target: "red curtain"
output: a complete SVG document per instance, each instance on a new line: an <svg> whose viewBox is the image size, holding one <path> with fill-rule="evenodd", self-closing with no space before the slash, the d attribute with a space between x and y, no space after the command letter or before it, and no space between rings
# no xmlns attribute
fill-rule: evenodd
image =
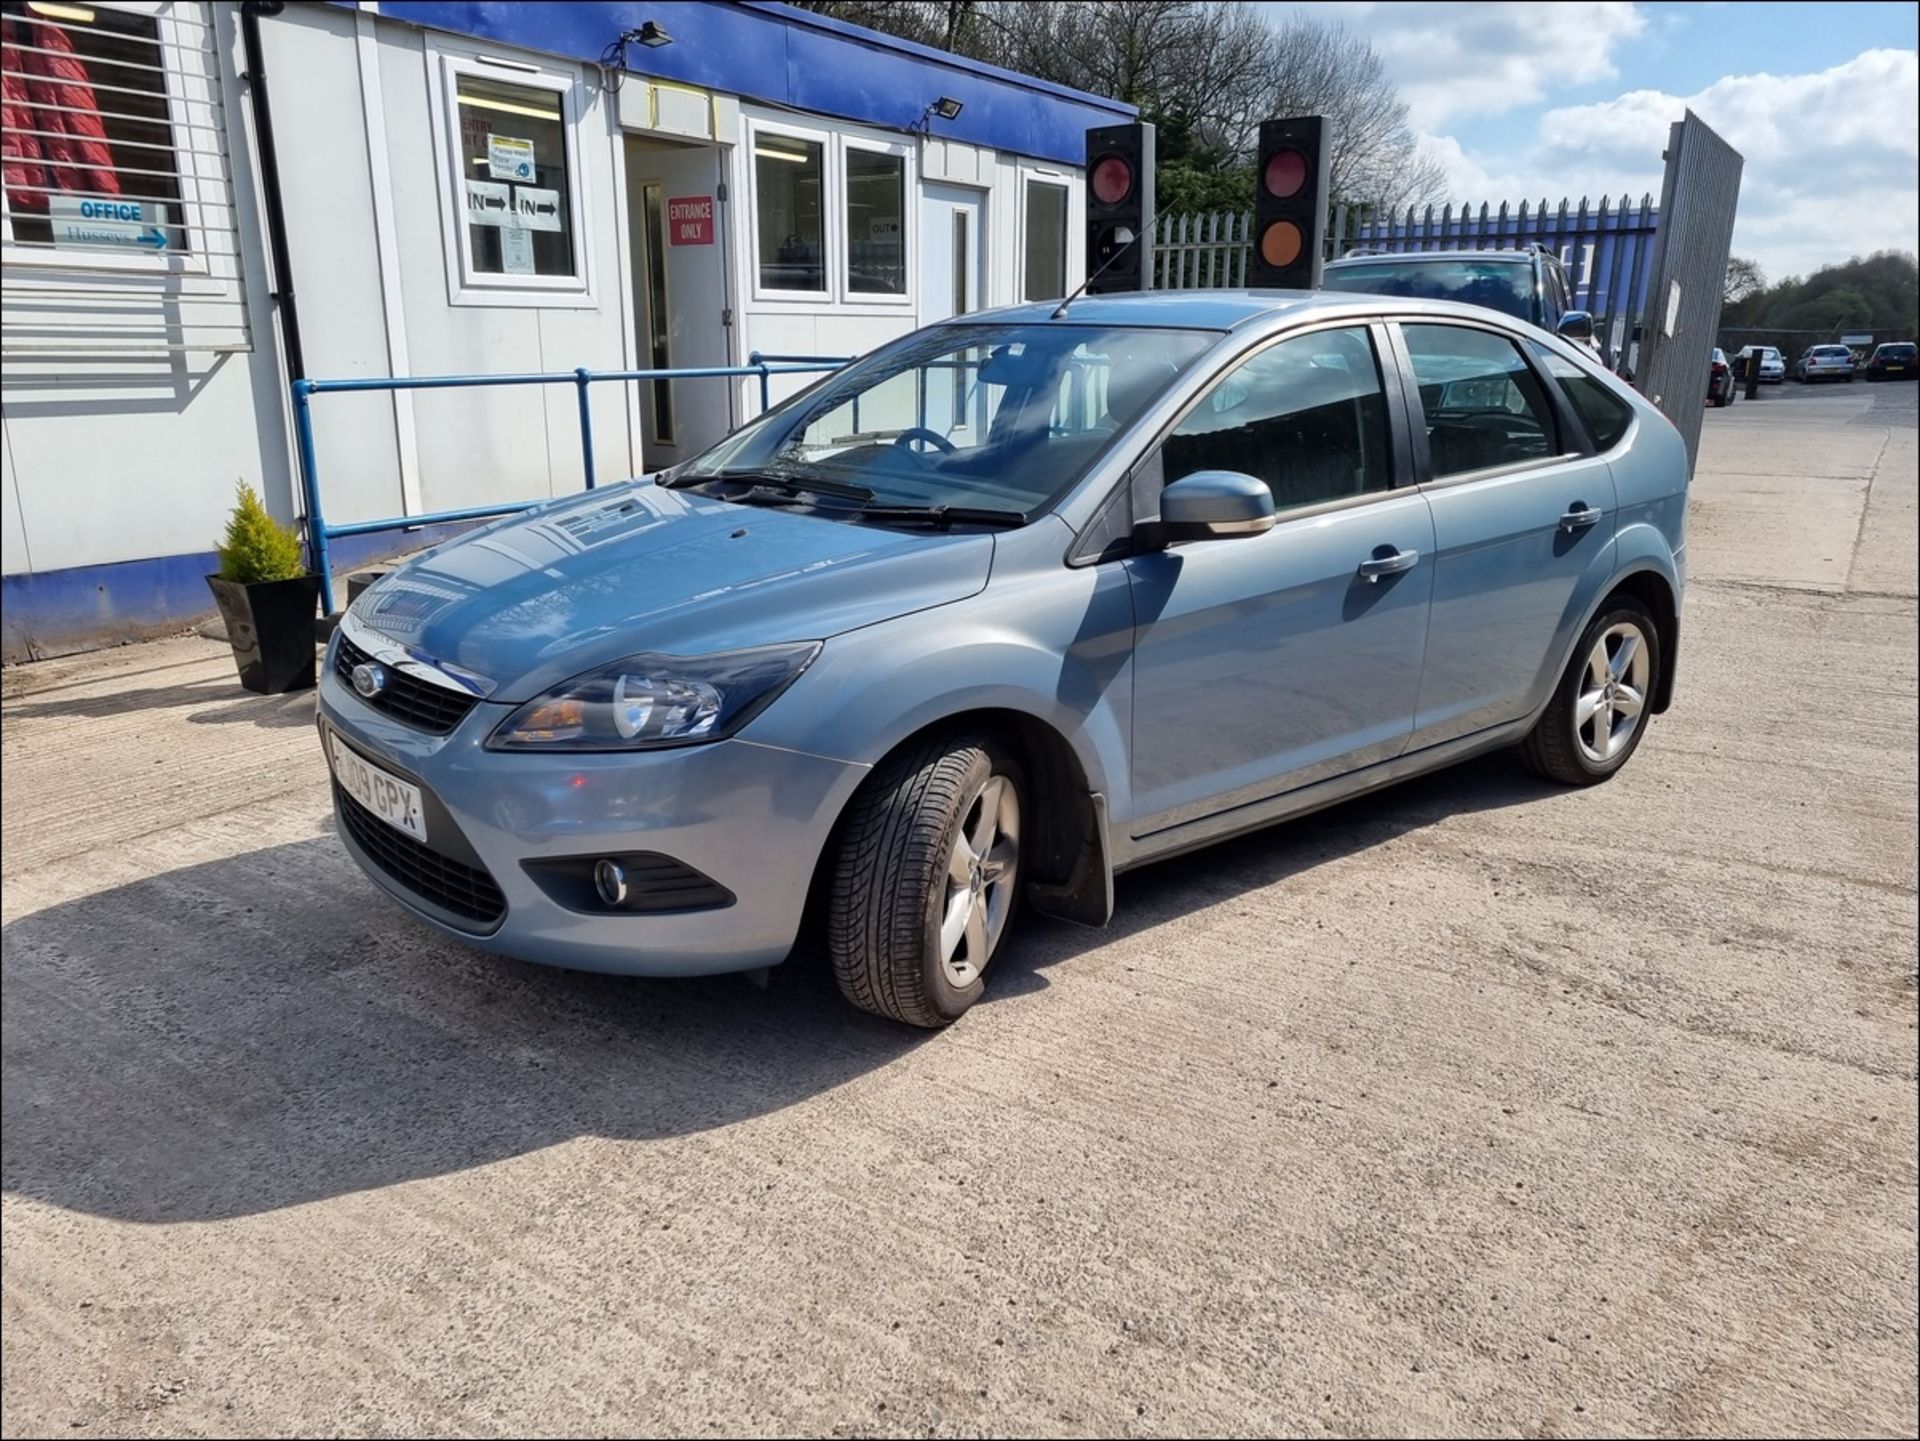
<svg viewBox="0 0 1920 1441"><path fill-rule="evenodd" d="M121 194L112 153L87 70L64 30L54 24L9 17L0 36L0 67L4 67L4 183L13 211L44 213L48 207L47 189L110 195Z"/></svg>

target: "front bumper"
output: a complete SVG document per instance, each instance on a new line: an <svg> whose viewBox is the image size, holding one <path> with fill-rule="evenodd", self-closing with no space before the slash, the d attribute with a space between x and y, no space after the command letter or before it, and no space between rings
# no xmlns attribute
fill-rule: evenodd
<svg viewBox="0 0 1920 1441"><path fill-rule="evenodd" d="M404 724L362 701L328 664L322 668L317 709L323 744L330 728L368 760L421 787L426 796L429 849L458 865L482 867L504 898L504 914L489 922L453 913L407 882L402 869L358 840L344 817L338 825L344 845L372 880L419 919L476 947L543 964L637 975L682 976L752 969L781 962L793 944L818 860L837 816L867 771L861 765L735 740L669 750L623 754L542 754L486 751L483 740L514 707L481 702L447 735L431 735ZM731 905L680 912L632 913L606 910L595 902L564 904L531 876L524 863L633 852L658 853L697 870L732 893Z"/></svg>

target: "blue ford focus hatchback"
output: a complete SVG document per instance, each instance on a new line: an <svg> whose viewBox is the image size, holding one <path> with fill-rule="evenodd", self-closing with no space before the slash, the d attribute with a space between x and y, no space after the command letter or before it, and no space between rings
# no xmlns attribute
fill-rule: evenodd
<svg viewBox="0 0 1920 1441"><path fill-rule="evenodd" d="M409 562L361 594L329 646L318 715L344 843L372 880L418 917L472 944L543 963L657 976L760 969L786 957L809 899L823 902L835 974L854 1004L920 1026L949 1024L978 999L1023 907L1096 925L1109 918L1115 873L1503 746L1572 786L1603 781L1624 765L1672 694L1680 625L1688 464L1681 439L1660 414L1569 342L1481 308L1384 296L1213 292L1099 297L974 314L911 334L814 385L674 471L572 497L479 529Z"/></svg>

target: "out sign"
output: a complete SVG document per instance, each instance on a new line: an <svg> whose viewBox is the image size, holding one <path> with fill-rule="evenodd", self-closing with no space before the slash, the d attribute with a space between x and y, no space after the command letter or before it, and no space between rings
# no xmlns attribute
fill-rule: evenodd
<svg viewBox="0 0 1920 1441"><path fill-rule="evenodd" d="M714 244L713 213L713 196L696 196L690 197L669 198L667 202L668 237L670 246Z"/></svg>

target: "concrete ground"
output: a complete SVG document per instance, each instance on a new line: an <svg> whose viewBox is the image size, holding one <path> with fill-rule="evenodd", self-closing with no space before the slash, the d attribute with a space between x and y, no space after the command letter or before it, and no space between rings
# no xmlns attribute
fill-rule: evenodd
<svg viewBox="0 0 1920 1441"><path fill-rule="evenodd" d="M1706 417L1680 698L1618 780L1582 794L1541 786L1498 757L1123 879L1108 931L1033 924L975 1014L944 1035L915 1034L845 1009L814 955L781 967L764 993L739 980L665 984L563 974L479 956L411 924L362 879L333 840L309 697L245 698L220 647L192 638L9 671L4 704L4 1427L6 1435L390 1433L1873 1434L1916 1432L1916 388L1785 387Z"/></svg>

